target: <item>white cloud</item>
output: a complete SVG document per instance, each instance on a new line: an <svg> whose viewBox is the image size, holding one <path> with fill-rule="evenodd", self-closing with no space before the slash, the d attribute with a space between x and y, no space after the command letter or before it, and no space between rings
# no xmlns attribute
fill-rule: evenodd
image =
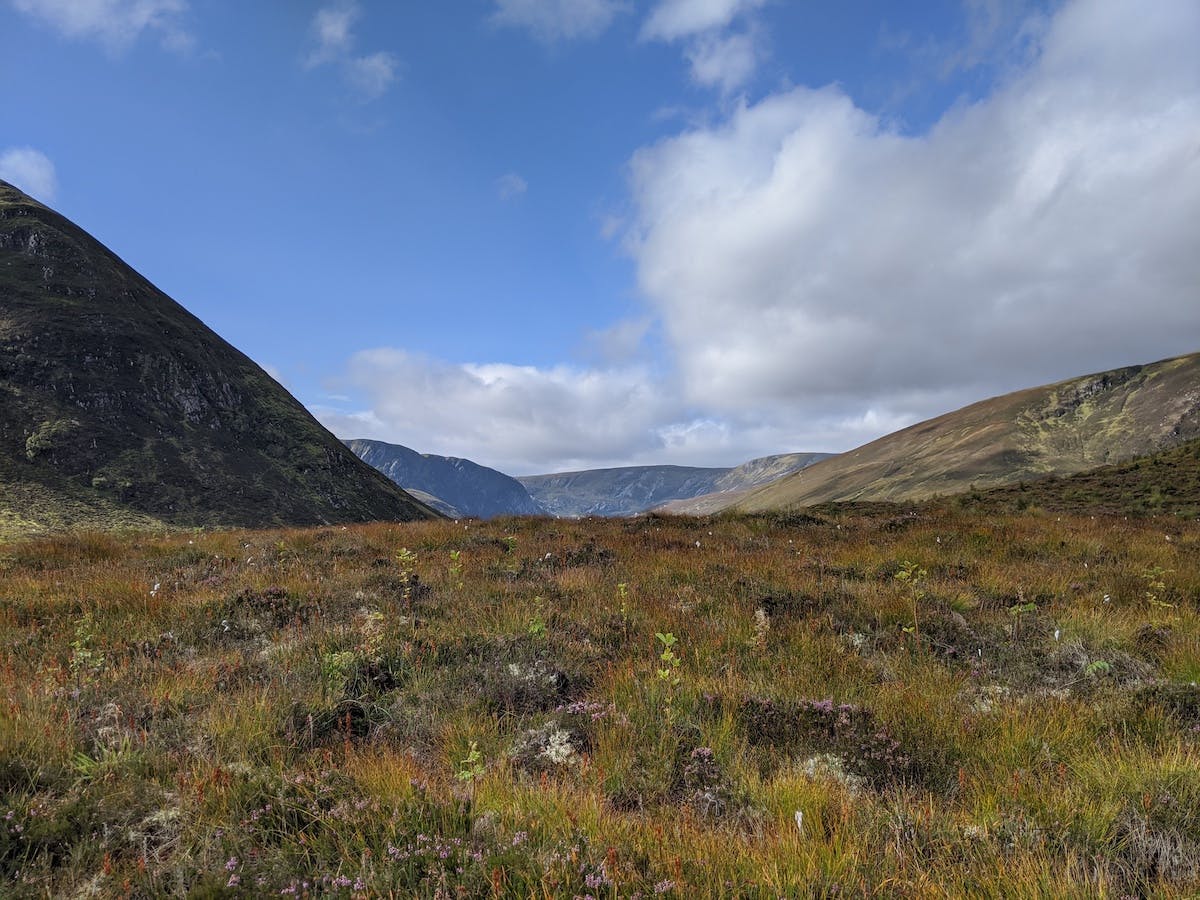
<svg viewBox="0 0 1200 900"><path fill-rule="evenodd" d="M495 185L498 196L503 200L510 200L525 194L528 189L528 183L523 177L514 172L509 172L497 179Z"/></svg>
<svg viewBox="0 0 1200 900"><path fill-rule="evenodd" d="M387 52L377 52L369 55L351 58L345 62L347 81L367 100L376 99L386 92L397 77L398 61L395 56Z"/></svg>
<svg viewBox="0 0 1200 900"><path fill-rule="evenodd" d="M496 0L496 9L492 18L498 24L526 29L537 39L546 43L597 37L608 29L615 17L630 8L625 0Z"/></svg>
<svg viewBox="0 0 1200 900"><path fill-rule="evenodd" d="M1190 36L1200 33L1200 7L1190 0L1160 0L1151 6L1116 0L1070 3L1042 27L1010 77L977 103L957 105L921 136L900 133L835 87L778 92L638 152L630 163L631 212L625 235L652 322L632 318L585 339L595 352L591 367L448 364L386 349L358 355L343 382L365 398L362 413L317 412L342 437L367 436L474 459L516 474L650 461L717 466L786 450L842 450L985 396L1075 375L1200 349L1200 255L1195 252L1195 222L1200 220L1200 77ZM662 369L641 363L648 334L669 352Z"/></svg>
<svg viewBox="0 0 1200 900"><path fill-rule="evenodd" d="M680 384L672 377L626 360L603 361L592 367L558 366L547 368L501 364L451 364L389 347L356 353L324 399L338 399L339 406L313 404L313 413L339 437L381 439L425 452L468 458L514 475L636 464L735 465L757 456L793 450L841 449L914 421L912 414L867 411L851 417L834 404L801 420L764 421L760 418L709 412L685 402ZM367 401L364 409L346 411L346 390L361 394Z"/></svg>
<svg viewBox="0 0 1200 900"><path fill-rule="evenodd" d="M378 99L391 87L398 75L399 61L392 53L382 51L361 55L354 55L355 37L353 31L354 25L361 16L361 8L355 0L337 0L329 5L318 10L310 26L316 44L306 59L306 67L313 68L328 64L336 65L341 71L344 79L365 101Z"/></svg>
<svg viewBox="0 0 1200 900"><path fill-rule="evenodd" d="M684 56L689 62L692 79L700 85L719 89L724 94L728 94L748 83L767 54L767 44L763 31L753 13L765 4L767 0L660 0L644 23L641 32L642 39L684 43ZM746 28L735 32L730 28L739 17L749 19Z"/></svg>
<svg viewBox="0 0 1200 900"><path fill-rule="evenodd" d="M984 100L952 109L923 137L904 136L860 108L841 90L796 88L738 108L716 126L700 126L637 153L630 166L637 221L627 237L642 287L677 358L684 400L724 419L836 422L835 412L874 409L878 422L899 422L1013 388L1106 367L1200 349L1200 255L1195 252L1195 222L1200 219L1200 73L1193 38L1200 33L1200 6L1189 0L1164 0L1151 6L1117 0L1069 3L1042 32L1037 57Z"/></svg>
<svg viewBox="0 0 1200 900"><path fill-rule="evenodd" d="M553 468L568 468L620 462L660 451L659 423L674 421L678 414L672 392L663 393L656 379L640 368L588 369L560 366L548 369L504 364L450 364L387 348L360 352L350 361L347 373L337 387L354 387L370 399L370 410L353 414L318 408L315 414L341 437L372 437L397 442L421 451L464 456L511 473L527 474Z"/></svg>
<svg viewBox="0 0 1200 900"><path fill-rule="evenodd" d="M968 70L1000 60L1011 59L1014 54L1020 59L1023 45L1037 39L1047 22L1036 10L1033 0L964 0L966 19L965 41L945 55L941 65L945 74L958 70Z"/></svg>
<svg viewBox="0 0 1200 900"><path fill-rule="evenodd" d="M309 66L315 66L341 58L349 54L353 45L352 26L362 12L357 4L351 0L344 0L321 9L315 14L311 28L317 43L308 60Z"/></svg>
<svg viewBox="0 0 1200 900"><path fill-rule="evenodd" d="M642 34L644 39L661 40L670 42L727 27L738 17L765 5L766 0L659 0L643 25Z"/></svg>
<svg viewBox="0 0 1200 900"><path fill-rule="evenodd" d="M755 30L725 35L711 34L696 38L684 52L689 61L693 80L704 86L718 88L724 93L729 93L747 83L753 76L763 55L762 46Z"/></svg>
<svg viewBox="0 0 1200 900"><path fill-rule="evenodd" d="M40 20L68 38L97 40L113 53L124 52L145 33L156 33L165 47L174 50L188 50L193 44L192 38L183 25L183 18L189 8L186 0L10 0L12 6L19 12Z"/></svg>
<svg viewBox="0 0 1200 900"><path fill-rule="evenodd" d="M26 193L45 203L52 203L56 198L58 188L56 171L53 162L40 151L26 147L6 149L0 156L0 179L9 182Z"/></svg>

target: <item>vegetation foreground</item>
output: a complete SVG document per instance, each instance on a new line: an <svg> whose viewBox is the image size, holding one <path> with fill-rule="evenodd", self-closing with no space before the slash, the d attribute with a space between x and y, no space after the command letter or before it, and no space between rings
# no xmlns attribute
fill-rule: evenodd
<svg viewBox="0 0 1200 900"><path fill-rule="evenodd" d="M278 531L67 536L1 546L0 890L6 896L316 896L543 897L1195 895L1200 888L1200 525L1182 520L988 513L950 506L699 520L651 517L618 521L499 520Z"/></svg>

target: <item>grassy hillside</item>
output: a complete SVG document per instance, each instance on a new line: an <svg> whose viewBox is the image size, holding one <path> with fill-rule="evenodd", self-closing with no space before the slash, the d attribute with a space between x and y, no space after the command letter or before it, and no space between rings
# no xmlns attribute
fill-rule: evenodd
<svg viewBox="0 0 1200 900"><path fill-rule="evenodd" d="M1130 520L965 510L945 507L703 519L649 517L622 521L505 520L124 538L84 534L0 546L0 690L0 879L5 897L260 896L360 897L1197 896L1200 868L1200 524L1165 518Z"/></svg>
<svg viewBox="0 0 1200 900"><path fill-rule="evenodd" d="M715 482L713 491L690 498L670 501L657 507L659 511L667 513L693 515L710 515L734 505L758 487L774 482L792 473L803 469L831 456L825 453L794 453L759 458L740 465Z"/></svg>
<svg viewBox="0 0 1200 900"><path fill-rule="evenodd" d="M819 463L753 492L736 504L741 511L757 511L848 500L909 500L1009 484L1053 474L1067 475L1143 455L1200 435L1200 353L1143 366L1124 368L994 398L907 428L864 446Z"/></svg>
<svg viewBox="0 0 1200 900"><path fill-rule="evenodd" d="M29 531L71 524L95 525L160 522L182 525L254 525L414 519L432 513L357 458L266 373L71 222L0 181L0 486L0 522Z"/></svg>
<svg viewBox="0 0 1200 900"><path fill-rule="evenodd" d="M1050 477L982 492L968 492L960 501L966 505L1016 510L1034 507L1057 512L1131 514L1165 514L1188 518L1200 517L1200 440L1193 440L1171 449L1116 465L1103 467L1064 478Z"/></svg>

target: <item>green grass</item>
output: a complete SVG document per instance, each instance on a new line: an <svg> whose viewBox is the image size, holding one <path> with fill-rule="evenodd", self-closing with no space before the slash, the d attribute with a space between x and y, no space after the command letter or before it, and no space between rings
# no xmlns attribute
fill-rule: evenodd
<svg viewBox="0 0 1200 900"><path fill-rule="evenodd" d="M1200 885L1200 610L1200 529L1191 521L976 511L946 507L824 510L811 515L593 521L513 520L247 532L71 534L0 545L0 878L6 896L317 896L536 897L1017 896L1194 896Z"/></svg>
<svg viewBox="0 0 1200 900"><path fill-rule="evenodd" d="M1102 467L1068 477L1052 477L964 495L963 500L967 505L1005 508L1012 511L1035 507L1055 512L1129 514L1165 514L1194 519L1200 515L1200 440L1192 440L1174 448L1116 465Z"/></svg>

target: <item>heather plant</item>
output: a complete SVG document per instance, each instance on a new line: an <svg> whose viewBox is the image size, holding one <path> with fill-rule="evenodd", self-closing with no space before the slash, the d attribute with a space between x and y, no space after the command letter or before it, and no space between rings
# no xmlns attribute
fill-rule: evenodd
<svg viewBox="0 0 1200 900"><path fill-rule="evenodd" d="M1200 890L1200 693L1200 525L1182 520L1001 513L937 504L918 507L833 507L799 515L387 524L340 528L59 535L0 547L0 896L606 897L949 896L1191 896ZM424 560L441 560L429 584L416 578Z"/></svg>

